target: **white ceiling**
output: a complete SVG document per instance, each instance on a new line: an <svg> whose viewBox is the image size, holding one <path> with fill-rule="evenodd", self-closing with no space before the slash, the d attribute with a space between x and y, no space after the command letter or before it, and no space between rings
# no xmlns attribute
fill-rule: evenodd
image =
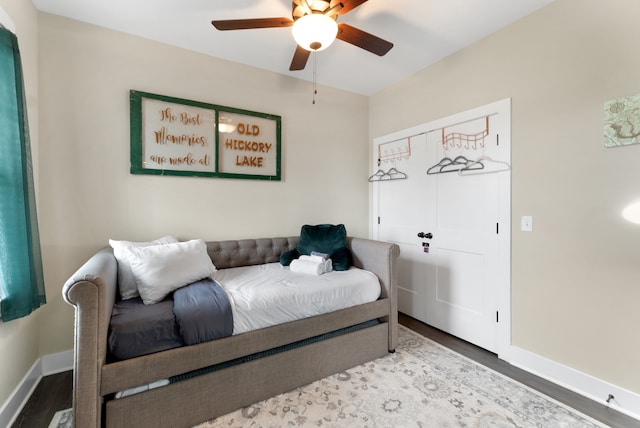
<svg viewBox="0 0 640 428"><path fill-rule="evenodd" d="M404 78L473 43L548 4L554 0L370 0L355 9L339 17L338 22L344 22L394 43L394 47L387 55L380 57L339 40L323 51L316 54L316 80L320 84L369 96ZM310 81L313 79L313 54L304 70L292 72L288 70L295 47L290 28L278 28L226 31L218 31L211 24L211 20L275 17L291 17L291 0L33 0L33 4L39 10L173 45L213 56Z"/></svg>

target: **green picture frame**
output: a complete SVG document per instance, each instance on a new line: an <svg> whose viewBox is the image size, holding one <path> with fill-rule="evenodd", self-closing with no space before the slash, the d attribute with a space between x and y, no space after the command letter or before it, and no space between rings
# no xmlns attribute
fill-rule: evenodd
<svg viewBox="0 0 640 428"><path fill-rule="evenodd" d="M130 174L142 174L251 179L281 181L281 116L133 90L130 90Z"/></svg>

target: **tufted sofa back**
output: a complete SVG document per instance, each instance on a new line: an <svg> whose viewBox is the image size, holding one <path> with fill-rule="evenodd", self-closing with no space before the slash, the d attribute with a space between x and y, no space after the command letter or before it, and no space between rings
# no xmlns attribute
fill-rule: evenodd
<svg viewBox="0 0 640 428"><path fill-rule="evenodd" d="M208 253L214 264L219 269L278 262L280 261L280 255L285 252L296 248L299 237L269 238L219 241L214 241L206 242Z"/></svg>

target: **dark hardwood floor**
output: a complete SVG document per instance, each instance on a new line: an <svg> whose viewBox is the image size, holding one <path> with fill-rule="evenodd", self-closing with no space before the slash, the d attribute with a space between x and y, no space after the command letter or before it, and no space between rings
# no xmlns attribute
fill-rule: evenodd
<svg viewBox="0 0 640 428"><path fill-rule="evenodd" d="M559 386L512 366L499 358L494 354L425 324L401 313L398 318L401 324L475 361L516 380L592 417L614 428L640 428L640 421L634 419ZM13 428L47 428L49 423L56 411L71 408L72 372L69 371L47 376L42 379L13 425Z"/></svg>
<svg viewBox="0 0 640 428"><path fill-rule="evenodd" d="M72 370L59 373L43 377L12 426L15 428L47 428L54 415L57 411L66 409L72 407L72 399L71 394L73 382Z"/></svg>

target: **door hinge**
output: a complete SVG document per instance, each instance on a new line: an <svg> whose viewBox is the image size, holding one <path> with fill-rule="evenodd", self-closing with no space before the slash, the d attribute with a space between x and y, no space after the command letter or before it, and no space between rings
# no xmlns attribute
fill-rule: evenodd
<svg viewBox="0 0 640 428"><path fill-rule="evenodd" d="M499 311L496 311L496 323L499 323Z"/></svg>
<svg viewBox="0 0 640 428"><path fill-rule="evenodd" d="M496 223L496 234L499 234L499 223Z"/></svg>
<svg viewBox="0 0 640 428"><path fill-rule="evenodd" d="M378 215L377 222L378 220L378 225L382 224L381 223L380 217Z"/></svg>
<svg viewBox="0 0 640 428"><path fill-rule="evenodd" d="M496 145L499 146L499 134L496 134Z"/></svg>

